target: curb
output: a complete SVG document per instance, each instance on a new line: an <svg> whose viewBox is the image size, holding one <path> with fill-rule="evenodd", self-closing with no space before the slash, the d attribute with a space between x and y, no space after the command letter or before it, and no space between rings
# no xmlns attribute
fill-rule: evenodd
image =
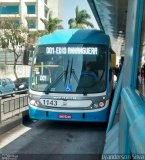
<svg viewBox="0 0 145 160"><path fill-rule="evenodd" d="M25 122L29 120L29 118L28 111L25 111L20 114L8 119L4 121L3 120L1 124L0 122L0 135L5 133L9 131L19 125L24 123Z"/></svg>
<svg viewBox="0 0 145 160"><path fill-rule="evenodd" d="M18 114L20 115L15 116L4 121L2 121L2 123L0 125L0 135L5 133L6 132L7 132L12 129L21 124L22 124L22 114Z"/></svg>

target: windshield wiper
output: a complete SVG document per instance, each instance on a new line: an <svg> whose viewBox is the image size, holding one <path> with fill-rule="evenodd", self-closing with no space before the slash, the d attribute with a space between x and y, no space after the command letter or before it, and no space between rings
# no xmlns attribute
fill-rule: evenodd
<svg viewBox="0 0 145 160"><path fill-rule="evenodd" d="M71 76L73 72L72 70L73 70L72 68L73 64L73 58L72 58L70 71L69 83L70 85Z"/></svg>
<svg viewBox="0 0 145 160"><path fill-rule="evenodd" d="M73 58L72 58L70 71L69 82L70 85L71 76L72 74L77 83L79 82L77 81L79 81L74 69L73 68Z"/></svg>
<svg viewBox="0 0 145 160"><path fill-rule="evenodd" d="M66 70L62 72L54 82L48 87L46 87L45 92L47 95L49 93L50 89L60 82L60 81L63 77L64 74L65 76L65 83L66 83L68 73L69 65L69 59L68 62ZM65 85L66 84L64 84L64 85Z"/></svg>
<svg viewBox="0 0 145 160"><path fill-rule="evenodd" d="M65 81L64 86L66 84L68 72L69 66L69 59L68 61L67 68L65 72Z"/></svg>

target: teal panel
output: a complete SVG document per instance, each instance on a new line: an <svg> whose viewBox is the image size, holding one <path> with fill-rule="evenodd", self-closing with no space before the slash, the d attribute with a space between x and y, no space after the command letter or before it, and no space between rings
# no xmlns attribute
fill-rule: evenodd
<svg viewBox="0 0 145 160"><path fill-rule="evenodd" d="M126 35L127 39L126 37L125 55L125 59L124 61L125 65L125 69L124 76L125 74L123 81L123 86L130 86L134 88L135 90L136 86L137 74L138 62L140 50L140 41L141 27L143 8L143 4L144 0L129 0L128 9L127 22Z"/></svg>
<svg viewBox="0 0 145 160"><path fill-rule="evenodd" d="M108 154L106 155L111 154L111 155L114 154L118 154L119 152L118 138L119 132L119 123L116 123L114 127L113 125L113 127L106 135L106 139L105 143L104 152L103 150L104 157L103 156L102 154L102 160L103 158L105 159L105 155Z"/></svg>
<svg viewBox="0 0 145 160"><path fill-rule="evenodd" d="M128 130L129 131L125 134L129 136L125 136L128 138L127 141L130 148L131 153L134 154L145 154L145 134L145 126L144 128L145 122L145 103L141 97L132 89L128 87L126 88L124 88L122 92L122 101L123 105L127 118L129 125ZM124 120L124 116L123 114L123 118ZM122 119L121 121L123 121ZM124 128L123 129L124 131Z"/></svg>
<svg viewBox="0 0 145 160"><path fill-rule="evenodd" d="M144 0L129 0L128 9L127 19L126 38L125 51L124 70L124 74L123 79L122 88L129 88L130 90L130 94L127 95L129 96L123 96L123 92L122 91L121 101L121 105L120 122L119 146L119 153L122 154L128 154L132 153L130 144L129 143L129 138L130 118L132 115L131 109L135 110L134 105L135 101L129 105L130 101L130 100L134 98L131 96L134 91L136 87L137 74L138 62L139 57L140 49L139 50L140 45L141 25L143 12ZM129 106L129 113L128 115L127 108ZM138 95L134 96L135 97ZM125 100L126 97L126 102Z"/></svg>
<svg viewBox="0 0 145 160"><path fill-rule="evenodd" d="M109 119L107 130L107 133L110 131L113 125L117 109L118 109L119 99L120 101L120 96L122 88L122 84L123 72L123 68L119 77L119 82L118 80L117 86L115 90L114 96L111 108Z"/></svg>
<svg viewBox="0 0 145 160"><path fill-rule="evenodd" d="M27 14L35 14L36 13L35 9L36 11L35 6L36 5L27 5Z"/></svg>
<svg viewBox="0 0 145 160"><path fill-rule="evenodd" d="M0 6L0 14L19 14L19 6L17 5L13 5L9 6Z"/></svg>
<svg viewBox="0 0 145 160"><path fill-rule="evenodd" d="M73 43L73 44L80 43L78 44L85 43L83 44L89 43L94 44L92 43L105 44L107 45L110 44L110 38L104 34L104 32L97 30L90 29L86 30L82 29L66 29L68 30L62 29L64 30L60 30L56 31L52 34L47 35L42 37L38 40L38 45L53 44L60 44Z"/></svg>

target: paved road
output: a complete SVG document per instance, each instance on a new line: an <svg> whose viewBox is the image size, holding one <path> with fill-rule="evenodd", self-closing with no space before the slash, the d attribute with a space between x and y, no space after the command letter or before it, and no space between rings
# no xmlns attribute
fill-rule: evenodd
<svg viewBox="0 0 145 160"><path fill-rule="evenodd" d="M103 150L105 135L106 125L95 123L86 123L64 122L60 122L40 121L35 121L37 122L26 124L24 126L20 126L8 133L4 135L0 138L2 139L1 144L2 149L0 151L3 154L15 154L19 156L14 158L17 159L34 159L36 160L37 158L42 160L44 159L48 160L53 159L65 159L63 160L70 159L68 160L75 159L81 160L102 159L96 156L101 154Z"/></svg>

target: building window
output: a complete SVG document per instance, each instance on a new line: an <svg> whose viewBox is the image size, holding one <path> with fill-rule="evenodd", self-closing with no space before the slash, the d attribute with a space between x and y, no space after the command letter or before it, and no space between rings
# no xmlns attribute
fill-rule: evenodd
<svg viewBox="0 0 145 160"><path fill-rule="evenodd" d="M0 14L19 14L19 6L17 5L13 5L15 6L0 6Z"/></svg>
<svg viewBox="0 0 145 160"><path fill-rule="evenodd" d="M36 13L35 9L35 5L27 5L27 14L35 14Z"/></svg>
<svg viewBox="0 0 145 160"><path fill-rule="evenodd" d="M28 25L28 28L31 29L35 29L36 27L36 21L30 20L27 21Z"/></svg>

